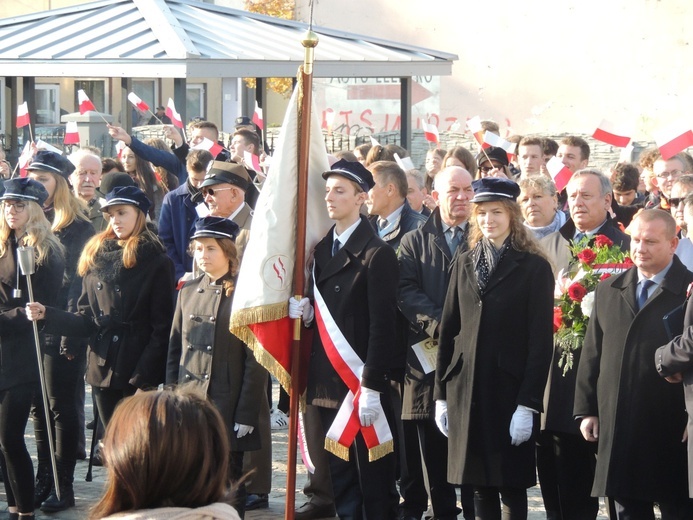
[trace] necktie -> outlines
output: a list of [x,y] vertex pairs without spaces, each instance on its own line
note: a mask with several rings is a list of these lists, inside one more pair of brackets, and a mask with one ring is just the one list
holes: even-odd
[[654,283],[652,280],[646,279],[641,283],[641,286],[637,296],[637,300],[638,310],[642,309],[648,299],[648,295],[649,289]]
[[333,244],[332,251],[332,256],[335,256],[339,250],[340,250],[342,245],[340,240],[335,239]]
[[574,239],[574,243],[578,243],[579,242],[587,236],[585,233],[579,232],[575,235]]
[[450,237],[448,244],[449,244],[450,252],[454,255],[456,250],[459,245],[460,241],[460,230],[456,225],[448,230]]
[[382,230],[387,227],[388,223],[388,220],[386,219],[379,218],[378,221],[378,226],[379,230]]

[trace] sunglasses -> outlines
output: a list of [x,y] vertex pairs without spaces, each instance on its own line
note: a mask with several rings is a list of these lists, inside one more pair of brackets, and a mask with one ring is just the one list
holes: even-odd
[[216,192],[224,191],[234,189],[231,187],[227,188],[219,188],[215,189],[211,188],[203,188],[202,191],[204,195],[207,195],[214,196]]
[[677,207],[686,200],[684,199],[686,198],[670,198],[669,201],[671,207]]

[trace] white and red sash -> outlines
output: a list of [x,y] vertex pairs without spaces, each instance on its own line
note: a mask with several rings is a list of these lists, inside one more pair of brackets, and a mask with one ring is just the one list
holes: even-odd
[[358,402],[361,386],[360,382],[365,363],[360,358],[348,342],[335,322],[316,284],[314,284],[315,310],[315,317],[320,337],[327,356],[335,370],[349,390],[339,409],[336,417],[326,435],[325,448],[332,453],[344,460],[349,460],[349,449],[360,430],[369,451],[369,460],[373,461],[393,452],[393,436],[381,405],[378,402],[379,412],[378,417],[372,426],[366,427],[361,425],[358,413]]

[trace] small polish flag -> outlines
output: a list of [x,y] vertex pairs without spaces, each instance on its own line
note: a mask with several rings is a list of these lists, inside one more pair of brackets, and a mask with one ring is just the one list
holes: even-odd
[[678,121],[670,126],[655,133],[654,137],[655,141],[664,160],[668,160],[678,153],[693,145],[693,132],[690,128],[690,125],[682,121]]
[[118,141],[115,146],[117,158],[120,160],[124,149],[126,146],[124,142],[122,141]]
[[485,143],[489,144],[490,146],[499,147],[505,150],[508,155],[513,155],[516,148],[516,144],[506,140],[496,134],[489,131],[485,131],[483,139]]
[[422,126],[426,140],[433,143],[437,145],[439,142],[439,134],[438,130],[436,126],[422,121]]
[[30,124],[30,115],[29,117],[27,102],[25,102],[18,106],[17,115],[16,128],[21,128]]
[[80,145],[80,140],[77,123],[74,121],[67,121],[66,126],[64,140],[64,144],[69,145],[75,144]]
[[244,151],[244,162],[248,165],[256,172],[262,173],[260,162],[258,156],[248,151]]
[[89,111],[96,111],[95,107],[87,95],[81,88],[78,92],[79,111],[81,115],[82,115]]
[[169,97],[167,106],[165,110],[165,114],[171,119],[173,125],[178,128],[183,128],[183,123],[180,114],[176,111],[173,99]]
[[395,161],[405,172],[409,170],[416,169],[414,164],[410,157],[406,157],[402,158],[396,153],[394,155]]
[[478,144],[483,148],[487,148],[492,145],[490,145],[484,142],[484,131],[481,125],[481,120],[479,116],[475,116],[467,120],[466,124],[468,128],[474,136]]
[[371,134],[370,139],[370,141],[372,146],[380,146],[380,144]]
[[18,159],[18,164],[20,172],[20,177],[25,178],[28,172],[27,168],[30,163],[32,158],[32,154],[31,141],[27,141],[23,149],[21,154]]
[[221,153],[224,148],[220,145],[212,141],[207,138],[203,138],[201,142],[191,148],[196,149],[201,149],[209,151],[215,158],[219,153]]
[[128,99],[135,107],[144,112],[149,111],[150,107],[139,97],[133,92],[128,93]]
[[265,129],[264,128],[263,115],[263,111],[259,106],[256,100],[255,103],[255,108],[254,113],[252,118],[252,122],[261,130]]
[[618,147],[625,148],[632,139],[628,136],[629,132],[619,128],[607,120],[602,120],[598,127],[592,135],[593,138],[611,145]]
[[38,139],[36,143],[36,148],[39,150],[43,150],[48,151],[62,155],[63,151],[58,148],[53,146],[46,142],[40,139]]
[[567,168],[558,157],[554,156],[546,164],[547,169],[556,186],[556,189],[560,192],[565,188],[572,175],[572,171]]

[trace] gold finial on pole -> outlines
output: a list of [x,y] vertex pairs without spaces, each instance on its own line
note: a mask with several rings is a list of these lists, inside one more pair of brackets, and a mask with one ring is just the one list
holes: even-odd
[[312,30],[308,30],[305,34],[301,42],[305,49],[304,68],[304,73],[309,75],[312,74],[313,69],[314,57],[314,49],[317,45],[319,41],[318,35],[314,32]]

